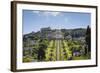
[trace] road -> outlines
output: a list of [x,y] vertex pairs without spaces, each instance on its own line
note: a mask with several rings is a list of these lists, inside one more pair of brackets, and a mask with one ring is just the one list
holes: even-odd
[[60,40],[56,40],[55,45],[56,43],[56,59],[57,61],[64,60],[64,55],[62,56],[61,54],[65,53],[61,51],[63,49],[62,47],[62,43],[60,42],[64,42],[64,45],[66,48],[64,48],[65,49],[67,54],[68,54],[69,57],[70,55],[70,53],[68,49],[68,46],[65,42],[65,41]]
[[60,60],[61,50],[60,52],[61,46],[61,40],[56,40],[56,60],[59,61]]

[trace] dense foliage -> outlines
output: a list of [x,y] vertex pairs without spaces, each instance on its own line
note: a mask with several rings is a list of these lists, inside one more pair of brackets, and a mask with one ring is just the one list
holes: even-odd
[[[59,60],[63,61],[70,60],[81,60],[90,59],[91,47],[91,31],[89,26],[88,25],[87,29],[82,28],[72,29],[63,29],[59,30],[62,32],[58,32],[60,31],[54,29],[52,30],[49,28],[43,29],[40,31],[36,32],[32,32],[28,34],[23,35],[23,62],[27,62],[48,61],[55,61]],[[61,35],[65,38],[55,39],[57,38],[52,38],[53,35],[54,37],[58,34],[59,35]]]

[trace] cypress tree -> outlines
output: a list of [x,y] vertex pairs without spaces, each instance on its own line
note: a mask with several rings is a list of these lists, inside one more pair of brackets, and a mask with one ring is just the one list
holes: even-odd
[[88,24],[86,32],[86,39],[85,37],[87,48],[88,46],[87,51],[87,52],[91,52],[91,30]]

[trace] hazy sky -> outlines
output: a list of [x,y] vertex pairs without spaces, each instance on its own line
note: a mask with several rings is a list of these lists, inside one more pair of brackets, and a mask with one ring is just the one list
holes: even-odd
[[49,27],[51,27],[51,29],[61,29],[65,28],[66,29],[81,28],[85,28],[89,25],[91,24],[91,14],[89,13],[85,13],[71,12],[59,12],[45,11],[39,11],[27,10],[23,10],[23,34],[29,33],[33,31],[37,32],[38,31],[42,28]]

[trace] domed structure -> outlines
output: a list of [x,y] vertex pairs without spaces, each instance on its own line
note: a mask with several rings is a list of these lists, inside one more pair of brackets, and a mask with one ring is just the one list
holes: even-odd
[[55,39],[64,39],[63,32],[62,34],[61,30],[57,30],[53,33],[55,33],[55,37],[54,35]]

